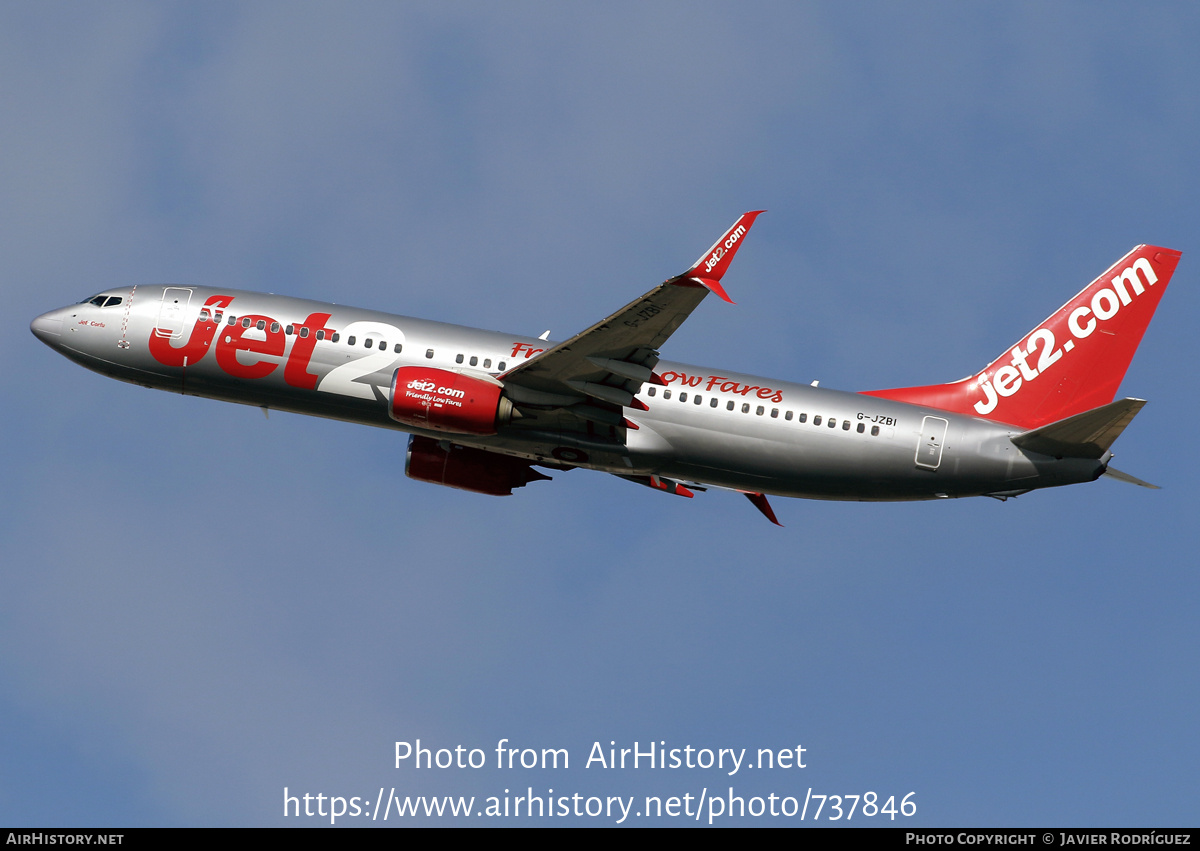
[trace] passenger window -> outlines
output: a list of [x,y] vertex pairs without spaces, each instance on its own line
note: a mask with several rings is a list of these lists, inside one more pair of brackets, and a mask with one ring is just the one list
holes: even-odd
[[280,326],[278,322],[271,322],[271,333],[278,333],[280,330]]
[[785,420],[789,421],[792,420],[793,416],[793,412],[789,410],[785,412]]
[[749,413],[750,407],[749,403],[744,403],[741,408],[742,413]]
[[236,324],[237,318],[235,315],[228,315],[227,325],[232,326]]
[[797,419],[798,423],[805,423],[807,420],[807,414],[803,412],[799,414]]
[[865,428],[864,424],[860,422],[857,426],[857,433],[861,434],[865,432]]
[[316,332],[316,340],[320,341],[324,340],[325,334],[324,330],[322,328]]
[[258,320],[255,325],[257,330],[265,330],[266,326],[266,320]]
[[[356,336],[352,335],[348,337],[347,342],[349,346],[354,346],[356,341]],[[306,336],[306,335],[302,333],[302,336]],[[302,329],[306,331],[308,329]]]
[[285,334],[291,336],[294,332],[294,326],[290,324],[285,327]]
[[251,320],[249,316],[242,319],[242,328],[249,328],[251,324]]
[[462,364],[464,361],[464,355],[460,353],[456,355],[455,362],[458,364]]
[[501,360],[498,364],[498,370],[503,372],[506,368],[506,362],[502,361]]
[[331,342],[337,343],[340,339],[340,335],[338,332],[334,332],[331,337]]
[[875,425],[877,426],[872,426],[871,433],[872,436],[878,436],[880,431],[879,426]]
[[822,417],[819,415],[814,415],[813,422],[814,426],[820,426],[822,422]]
[[426,350],[426,358],[431,360],[434,356],[434,349],[431,348]]
[[469,365],[474,366],[478,364],[478,356],[471,356],[469,360]]
[[373,342],[370,338],[364,339],[364,347],[370,350],[373,346]]
[[[309,335],[309,328],[306,326],[302,326],[299,331],[299,336],[302,338],[307,338]],[[353,338],[351,338],[351,344],[353,344]]]
[[696,394],[693,400],[695,405],[702,405],[702,397],[698,394]]
[[761,416],[764,414],[764,406],[757,406],[756,411],[756,415]]
[[647,395],[650,397],[654,397],[656,394],[656,388],[652,386],[647,388]]
[[686,392],[681,392],[679,396],[680,401],[682,402],[686,402],[688,397]]
[[[402,350],[402,344],[398,343],[394,345],[394,353],[399,354]],[[337,336],[335,333],[334,338],[336,342]]]
[[215,322],[219,324],[222,320],[223,315],[222,311],[218,310],[215,314]]
[[718,406],[718,399],[715,397],[713,397],[710,402],[710,407],[715,408]]
[[779,410],[776,408],[771,410],[771,415],[769,415],[773,418],[777,418],[779,414]]
[[663,398],[669,400],[671,397],[671,392],[669,389],[665,389],[663,393]]
[[732,400],[727,402],[727,410],[729,411],[733,411],[735,406],[735,404]]
[[837,419],[831,417],[828,421],[828,428],[835,428],[837,424]]
[[210,321],[210,315],[208,309],[202,309],[199,317],[200,321],[206,323]]
[[486,370],[491,368],[491,358],[485,358],[483,362],[483,366]]
[[851,426],[850,420],[844,420],[842,423],[842,430],[848,431]]

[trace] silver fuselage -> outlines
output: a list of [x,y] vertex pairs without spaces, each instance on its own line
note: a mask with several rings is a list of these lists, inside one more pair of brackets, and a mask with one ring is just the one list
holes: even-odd
[[[643,384],[637,397],[649,410],[624,409],[624,416],[638,428],[623,429],[620,440],[584,429],[541,428],[536,414],[514,421],[491,436],[454,436],[453,441],[552,465],[580,467],[623,475],[654,475],[776,495],[825,499],[903,500],[982,495],[1008,495],[1032,489],[1095,480],[1110,459],[1053,458],[1019,449],[1010,441],[1022,428],[869,396],[661,360],[654,369],[666,384]],[[496,377],[554,345],[548,341],[282,296],[213,288],[146,285],[105,291],[112,306],[81,303],[37,317],[31,327],[40,340],[83,366],[110,377],[159,389],[445,438],[447,434],[404,427],[389,417],[388,392],[397,367],[422,366]]]

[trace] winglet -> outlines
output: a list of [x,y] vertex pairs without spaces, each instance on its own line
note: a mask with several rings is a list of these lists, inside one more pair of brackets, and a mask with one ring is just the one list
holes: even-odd
[[676,279],[680,283],[693,281],[707,288],[728,303],[734,303],[721,285],[720,281],[741,244],[742,240],[758,216],[764,211],[760,210],[745,213],[705,252],[691,268]]
[[769,520],[776,525],[782,527],[769,503],[765,494],[756,492],[743,492],[744,494],[755,507]]

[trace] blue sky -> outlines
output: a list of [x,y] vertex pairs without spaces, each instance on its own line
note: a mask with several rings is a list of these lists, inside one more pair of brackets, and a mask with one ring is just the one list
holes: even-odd
[[[0,4],[0,238],[5,412],[0,523],[0,823],[49,826],[282,825],[283,790],[373,798],[381,786],[405,794],[499,795],[507,788],[589,795],[682,795],[734,787],[737,795],[916,794],[914,825],[1190,825],[1198,762],[1195,400],[1196,259],[1198,14],[1186,4],[725,4],[65,3]],[[1164,486],[1155,493],[1108,480],[1016,499],[873,505],[776,500],[781,530],[729,493],[678,500],[579,470],[497,500],[406,480],[403,435],[146,390],[89,374],[43,346],[26,330],[32,316],[113,285],[167,281],[278,292],[525,334],[571,335],[685,267],[744,210],[767,208],[724,281],[737,306],[708,300],[668,344],[666,358],[854,390],[953,380],[983,365],[1140,241],[1185,252],[1121,391],[1151,401],[1116,446],[1117,467]],[[592,743],[806,750],[806,769],[738,773],[583,768]],[[568,748],[572,768],[554,771],[395,770],[394,741],[440,746]]]

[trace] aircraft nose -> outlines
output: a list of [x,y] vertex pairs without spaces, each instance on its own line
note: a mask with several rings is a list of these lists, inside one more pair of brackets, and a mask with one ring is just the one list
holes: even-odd
[[48,345],[54,345],[58,343],[62,334],[64,322],[63,316],[66,308],[61,308],[43,314],[32,320],[30,327],[33,334]]

